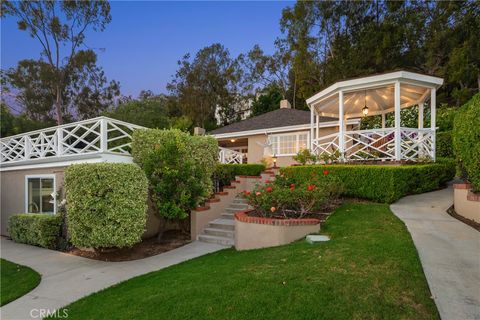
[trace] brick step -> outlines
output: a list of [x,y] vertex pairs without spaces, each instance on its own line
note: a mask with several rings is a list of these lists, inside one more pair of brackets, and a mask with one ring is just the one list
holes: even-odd
[[233,246],[234,244],[234,240],[230,238],[221,237],[217,236],[203,234],[199,236],[199,240],[201,241],[210,243],[214,243],[227,246]]
[[219,218],[209,222],[208,227],[211,228],[229,230],[234,230],[235,226],[235,223],[233,219],[225,219]]
[[205,228],[203,234],[208,235],[216,236],[233,239],[234,237],[234,231],[230,230],[221,229],[213,228]]
[[231,203],[228,207],[228,208],[233,209],[237,209],[242,210],[246,209],[247,206],[248,208],[248,204],[244,203]]

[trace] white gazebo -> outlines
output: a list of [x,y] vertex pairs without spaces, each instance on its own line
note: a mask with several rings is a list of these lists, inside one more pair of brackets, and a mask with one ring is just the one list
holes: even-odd
[[[310,146],[312,151],[318,155],[334,156],[338,155],[342,161],[370,160],[395,161],[416,161],[423,158],[435,159],[436,101],[436,91],[443,83],[443,79],[436,77],[403,71],[388,73],[338,82],[316,94],[306,101],[311,111]],[[349,129],[346,125],[348,119],[366,117],[380,114],[382,126],[378,129],[356,130]],[[418,106],[418,128],[401,127],[400,109]],[[320,116],[338,118],[339,131],[326,136],[319,136],[319,120]],[[424,128],[424,105],[429,99],[430,105],[430,128]],[[394,113],[394,127],[386,127],[385,119],[387,113]]]

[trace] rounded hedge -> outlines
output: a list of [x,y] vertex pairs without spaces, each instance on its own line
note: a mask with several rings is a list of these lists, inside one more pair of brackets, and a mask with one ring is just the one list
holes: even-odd
[[148,186],[148,182],[142,170],[136,164],[108,163],[100,163],[96,164],[79,164],[68,167],[65,172],[65,186],[67,201],[67,224],[71,242],[78,247],[108,248],[113,247],[129,247],[141,241],[141,237],[146,227]]
[[455,155],[460,164],[464,169],[468,176],[468,179],[472,184],[474,191],[480,192],[480,93],[478,93],[458,111],[454,121],[453,136],[453,142]]

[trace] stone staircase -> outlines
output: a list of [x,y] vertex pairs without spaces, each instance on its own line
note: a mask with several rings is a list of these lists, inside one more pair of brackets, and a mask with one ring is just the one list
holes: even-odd
[[241,211],[245,210],[249,208],[247,201],[239,196],[237,196],[224,211],[220,218],[210,221],[206,228],[202,232],[197,238],[201,241],[211,243],[216,243],[221,245],[232,246],[234,245],[235,226],[234,216],[235,212]]

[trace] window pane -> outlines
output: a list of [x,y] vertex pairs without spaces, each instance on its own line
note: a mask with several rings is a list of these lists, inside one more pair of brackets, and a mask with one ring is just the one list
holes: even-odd
[[27,193],[28,191],[27,198],[28,201],[27,206],[27,211],[31,213],[36,213],[40,212],[41,208],[40,197],[40,179],[38,178],[30,178],[29,177],[28,182]]
[[53,179],[41,179],[41,199],[42,201],[41,206],[42,204],[41,209],[43,213],[53,213],[54,211],[54,199],[51,195],[54,191],[53,183]]
[[298,146],[299,150],[296,151],[302,150],[307,148],[308,139],[308,135],[306,134],[301,134],[299,135]]

